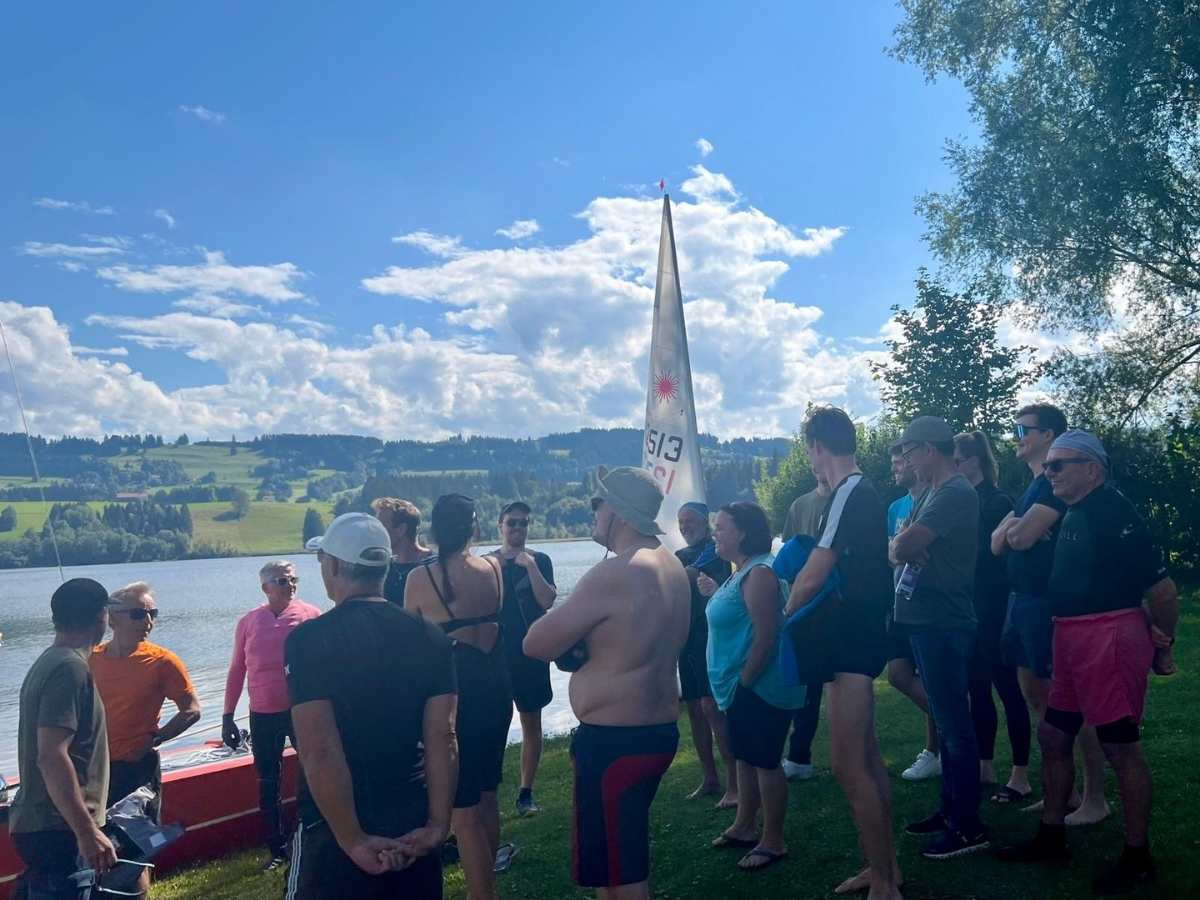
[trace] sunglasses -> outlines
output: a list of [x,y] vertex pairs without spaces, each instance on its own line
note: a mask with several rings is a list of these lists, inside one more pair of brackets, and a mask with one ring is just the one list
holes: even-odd
[[527,518],[508,518],[505,523],[508,527],[517,528],[527,528],[530,520]]
[[592,511],[595,513],[604,502],[604,498],[596,496],[598,497],[592,497],[590,502]]
[[910,455],[911,454],[922,446],[923,444],[917,443],[905,450],[902,450],[898,455],[899,458],[907,462]]
[[1028,425],[1018,423],[1014,425],[1014,435],[1017,440],[1024,439],[1027,434],[1032,431],[1050,431],[1051,429],[1045,428],[1040,426]]
[[1053,474],[1060,474],[1068,464],[1083,464],[1095,461],[1088,458],[1065,458],[1048,461],[1044,464],[1044,469]]
[[268,583],[272,584],[279,587],[294,586],[298,584],[299,580],[298,576],[279,576],[274,578],[268,579]]
[[143,621],[148,617],[152,622],[157,619],[159,612],[157,608],[146,609],[142,608],[132,609],[127,609],[120,607],[110,609],[113,614],[119,613],[127,615],[131,621]]

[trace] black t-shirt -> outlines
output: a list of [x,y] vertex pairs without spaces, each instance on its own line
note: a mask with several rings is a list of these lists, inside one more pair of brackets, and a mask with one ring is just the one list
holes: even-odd
[[[700,544],[679,549],[675,554],[685,568],[694,565],[703,553],[710,557],[698,570],[715,581],[718,586],[728,579],[732,571],[731,563],[715,555],[714,541],[710,538]],[[691,587],[691,611],[693,623],[702,620],[706,623],[705,610],[709,599],[700,592],[694,582]]]
[[401,562],[393,557],[390,563],[383,590],[383,596],[389,601],[403,608],[404,600],[404,593],[407,577],[411,571],[428,561],[436,558],[435,554],[415,562]]
[[1063,518],[1054,556],[1048,591],[1053,616],[1071,617],[1140,607],[1145,590],[1167,576],[1161,553],[1153,544],[1145,524],[1129,501],[1114,488],[1102,485],[1068,510]]
[[1015,505],[1014,516],[1021,517],[1037,503],[1059,511],[1060,517],[1044,537],[1026,551],[1009,550],[1007,554],[1007,569],[1010,586],[1012,591],[1040,596],[1044,595],[1048,585],[1054,554],[1054,547],[1061,524],[1061,514],[1066,512],[1066,504],[1054,495],[1044,471],[1034,479]]
[[[501,560],[501,569],[504,593],[501,613],[501,622],[504,634],[506,654],[520,656],[522,643],[529,626],[547,612],[537,601],[528,572],[513,560]],[[532,556],[541,575],[551,586],[555,585],[553,566],[551,559],[548,555],[539,551],[526,548],[525,552]]]
[[859,472],[848,476],[834,489],[821,516],[818,528],[818,547],[834,550],[841,582],[841,594],[850,617],[876,617],[881,628],[893,596],[893,580],[887,554],[888,547],[886,509],[872,483]]
[[987,613],[999,611],[1002,619],[1006,605],[1009,586],[1006,563],[1003,557],[998,557],[991,552],[991,536],[994,530],[1013,508],[1013,502],[1007,494],[985,481],[981,481],[976,487],[980,505],[979,542],[975,573],[975,604],[977,616],[981,619],[987,618]]
[[[355,808],[366,833],[396,837],[424,824],[428,815],[422,744],[424,707],[428,698],[457,692],[451,644],[438,628],[388,602],[350,599],[294,629],[285,641],[285,669],[292,706],[323,699],[332,703],[354,791]],[[301,821],[307,826],[323,819],[302,778],[298,799]]]

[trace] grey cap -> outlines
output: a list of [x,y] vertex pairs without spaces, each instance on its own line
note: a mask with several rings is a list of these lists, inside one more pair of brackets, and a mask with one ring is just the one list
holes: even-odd
[[952,443],[954,438],[954,432],[944,419],[934,416],[919,416],[911,421],[905,429],[899,440],[892,445],[891,450],[896,451],[907,443]]
[[601,466],[598,471],[598,487],[596,496],[608,502],[619,517],[641,534],[653,536],[665,533],[655,522],[663,500],[663,493],[657,482],[646,469],[631,467],[619,467],[610,471]]
[[1109,457],[1100,440],[1090,433],[1082,430],[1068,430],[1057,437],[1049,449],[1072,450],[1093,459],[1100,464],[1107,470],[1109,466]]

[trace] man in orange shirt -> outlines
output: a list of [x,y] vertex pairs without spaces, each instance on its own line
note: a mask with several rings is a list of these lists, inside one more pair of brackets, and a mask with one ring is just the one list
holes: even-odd
[[[156,794],[149,811],[156,821],[161,813],[161,773],[158,746],[182,733],[200,719],[200,705],[184,663],[172,652],[147,641],[159,612],[149,583],[135,582],[112,593],[109,604],[112,640],[95,648],[88,662],[106,711],[110,760],[108,806],[145,785]],[[159,718],[165,699],[170,699],[179,711],[159,728]],[[142,892],[149,890],[148,869],[138,884]]]

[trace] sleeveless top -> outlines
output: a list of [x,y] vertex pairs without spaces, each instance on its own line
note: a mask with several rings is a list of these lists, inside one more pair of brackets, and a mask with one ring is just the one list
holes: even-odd
[[[449,617],[448,621],[437,623],[446,635],[458,629],[484,624],[495,624],[498,628],[496,645],[501,642],[500,627],[500,618],[503,596],[503,589],[498,568],[488,563],[497,581],[498,600],[496,610],[489,614],[462,618],[456,617],[448,605],[432,572],[432,567],[436,559],[421,564],[425,570],[438,599]],[[486,655],[490,653],[470,644],[465,645]],[[455,647],[465,642],[453,640]]]
[[[706,656],[713,695],[720,709],[725,710],[733,703],[741,672],[753,642],[754,627],[742,593],[742,582],[753,568],[765,567],[777,582],[777,617],[780,636],[783,632],[783,611],[786,601],[783,585],[771,568],[772,555],[768,553],[750,559],[718,588],[709,601],[706,610],[709,628],[709,637]],[[756,680],[749,687],[765,701],[778,708],[795,709],[803,705],[805,693],[804,686],[792,687],[785,684],[780,667],[777,636],[776,645],[768,651],[766,661]]]

